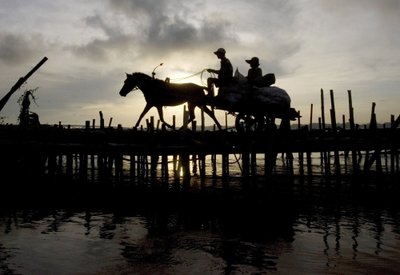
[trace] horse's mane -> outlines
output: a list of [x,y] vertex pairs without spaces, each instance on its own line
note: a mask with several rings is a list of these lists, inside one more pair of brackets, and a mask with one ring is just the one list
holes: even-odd
[[140,72],[135,72],[131,74],[133,75],[131,76],[137,76],[139,78],[147,81],[148,80],[153,80],[157,82],[157,83],[161,83],[166,84],[166,82],[160,79],[154,78],[144,73]]
[[134,76],[132,75],[137,75],[141,77],[152,78],[150,76],[144,73],[140,72],[134,72],[130,75]]

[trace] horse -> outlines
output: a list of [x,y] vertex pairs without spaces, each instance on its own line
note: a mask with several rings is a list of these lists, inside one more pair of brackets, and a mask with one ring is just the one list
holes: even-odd
[[126,78],[119,94],[124,97],[130,92],[137,89],[141,90],[146,100],[146,105],[141,113],[137,122],[135,128],[139,127],[140,122],[145,115],[152,107],[156,107],[159,115],[160,121],[170,128],[172,128],[171,124],[166,123],[163,116],[163,111],[162,107],[167,106],[176,106],[186,103],[188,104],[189,118],[188,123],[192,122],[195,118],[195,108],[198,107],[203,110],[206,114],[212,118],[219,129],[223,129],[212,111],[207,106],[207,96],[205,92],[207,88],[193,83],[171,83],[150,77],[150,76],[140,72],[136,72],[131,74],[126,73]]

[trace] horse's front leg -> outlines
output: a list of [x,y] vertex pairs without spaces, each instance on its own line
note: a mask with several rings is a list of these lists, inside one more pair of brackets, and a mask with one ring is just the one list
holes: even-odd
[[137,128],[139,126],[140,122],[142,119],[146,114],[153,106],[149,104],[146,104],[146,105],[139,117],[139,118],[136,124],[135,123],[135,128]]
[[162,106],[158,106],[156,107],[159,115],[160,121],[166,125],[167,127],[172,128],[173,128],[173,126],[169,124],[164,121]]

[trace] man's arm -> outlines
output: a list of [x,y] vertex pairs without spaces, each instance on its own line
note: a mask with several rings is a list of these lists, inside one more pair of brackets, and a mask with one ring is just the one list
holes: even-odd
[[208,71],[206,72],[213,73],[219,74],[219,70],[211,69],[210,68],[206,70]]

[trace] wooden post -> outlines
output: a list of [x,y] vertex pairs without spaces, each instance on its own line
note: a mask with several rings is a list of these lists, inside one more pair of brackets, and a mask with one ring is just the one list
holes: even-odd
[[346,115],[342,114],[342,126],[343,130],[346,130],[346,125],[345,116]]
[[[349,119],[350,129],[353,137],[355,136],[355,132],[356,130],[354,120],[354,110],[352,104],[352,99],[351,90],[348,90],[349,111]],[[354,148],[351,150],[352,158],[353,173],[356,174],[359,172],[359,169],[357,157],[357,152]]]
[[123,179],[123,154],[121,153],[115,153],[115,175],[114,175],[116,182],[120,183]]
[[[390,159],[390,171],[393,176],[395,172],[396,171],[395,167],[395,150],[397,153],[397,147],[396,149],[393,143],[390,149],[391,150]],[[394,127],[395,123],[394,115],[391,115],[391,129],[395,129],[397,127]]]
[[[202,154],[199,155],[200,169],[200,176],[202,180],[204,180],[206,176],[206,155],[202,153]],[[205,137],[205,116],[204,111],[205,110],[201,109],[201,131],[202,135],[201,136],[204,143]]]
[[242,152],[242,176],[244,177],[248,177],[250,174],[250,170],[249,165],[250,167],[250,160],[249,153],[246,149],[246,151]]
[[318,129],[321,130],[322,130],[322,122],[321,117],[318,117]]
[[212,173],[212,177],[215,178],[217,173],[216,157],[216,154],[212,154],[211,157]]
[[197,175],[198,174],[197,171],[197,156],[198,155],[194,154],[192,156],[192,171],[193,175]]
[[162,163],[161,167],[162,175],[162,180],[165,185],[168,186],[169,173],[168,168],[168,155],[164,153],[162,156]]
[[180,164],[179,166],[177,155],[173,155],[173,163],[174,179],[174,187],[177,187],[179,184],[179,176]]
[[182,129],[185,130],[187,129],[189,117],[189,113],[186,108],[186,105],[184,105],[183,114],[183,124]]
[[298,152],[299,166],[299,172],[301,177],[305,176],[304,175],[304,153],[301,151]]
[[325,121],[324,106],[324,96],[323,89],[321,89],[321,114],[322,130],[325,131]]
[[188,188],[190,185],[190,176],[191,178],[190,169],[190,159],[188,154],[186,153],[180,155],[180,159],[183,175],[183,186],[184,188]]
[[201,179],[203,179],[204,180],[206,176],[206,158],[205,154],[201,154],[199,155],[200,169],[200,175]]
[[[350,151],[346,150],[344,152],[344,173],[347,174],[348,170],[348,163],[347,163],[349,152]],[[342,123],[343,131],[347,130],[346,129],[346,121],[344,113],[342,116]]]
[[331,115],[331,123],[332,131],[335,133],[337,129],[336,120],[336,115],[335,108],[334,95],[333,90],[330,90],[331,107],[330,113]]
[[229,177],[229,154],[225,152],[222,155],[222,175],[224,178]]
[[306,153],[307,163],[307,174],[310,178],[311,177],[313,173],[312,170],[312,162],[311,151],[308,150]]
[[[374,161],[376,164],[376,168],[378,173],[382,173],[382,168],[380,150],[379,145],[376,146],[379,148],[375,148],[375,150],[371,157],[370,158],[369,150],[366,151],[365,161],[364,166],[364,171],[367,172],[371,167]],[[377,124],[375,110],[376,105],[374,101],[372,104],[370,126],[369,130],[372,132],[371,135],[372,136],[374,135],[376,130],[377,130]]]
[[136,165],[135,156],[136,155],[132,154],[130,156],[130,179],[131,183],[134,183],[135,182],[136,174]]
[[377,129],[377,124],[375,111],[376,103],[374,102],[373,101],[371,111],[370,126],[369,128],[374,130]]
[[[393,140],[392,143],[392,148],[391,150],[394,155],[395,164],[395,168],[393,171],[393,176],[394,174],[395,173],[399,173],[400,168],[399,165],[399,160],[398,147],[395,146],[395,140]],[[400,114],[394,121],[394,115],[393,117],[393,122],[391,126],[391,128],[393,131],[397,128],[399,127],[400,123]]]
[[100,129],[104,129],[104,119],[102,111],[99,111],[100,119]]
[[[324,137],[326,128],[325,119],[325,114],[324,97],[324,93],[322,88],[321,91],[321,126],[322,132],[321,137]],[[322,150],[321,155],[322,155],[321,160],[323,164],[323,165],[320,166],[323,167],[325,172],[325,174],[329,174],[329,162],[328,164],[329,158],[327,157],[328,153],[329,152],[323,151]]]
[[[336,115],[334,98],[334,94],[333,90],[330,90],[331,108],[331,117],[332,131],[335,138],[336,138],[337,134]],[[340,174],[340,165],[338,149],[337,151],[335,148],[334,153],[334,159],[335,169],[335,173],[338,177]]]
[[[299,170],[300,176],[304,176],[304,153],[303,151],[299,151],[298,154],[299,166]],[[298,118],[298,130],[301,134],[300,118]],[[299,114],[300,116],[300,113]]]
[[156,153],[152,152],[151,156],[150,157],[150,175],[151,183],[154,184],[156,182],[157,170],[158,161],[159,157]]
[[309,128],[310,132],[312,130],[313,118],[313,104],[311,104],[310,111],[310,115]]

